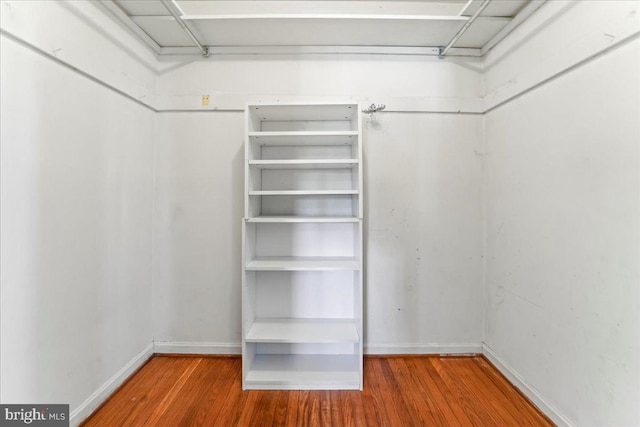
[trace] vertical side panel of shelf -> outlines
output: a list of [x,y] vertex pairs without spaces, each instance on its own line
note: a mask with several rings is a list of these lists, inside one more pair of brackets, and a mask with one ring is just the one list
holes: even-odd
[[364,205],[364,186],[363,180],[364,172],[363,149],[363,140],[362,129],[361,114],[360,109],[361,107],[359,103],[357,106],[357,111],[355,112],[358,135],[357,136],[357,157],[359,161],[359,167],[357,168],[358,178],[358,187],[359,191],[358,200],[358,217],[363,219],[364,213],[363,209]]
[[249,138],[251,114],[250,104],[245,104],[245,121],[244,144],[244,150],[245,156],[243,166],[244,164],[244,218],[249,218],[249,175],[248,164],[250,147]]
[[246,343],[246,337],[249,329],[255,320],[256,305],[257,301],[256,295],[257,289],[257,275],[260,273],[253,271],[245,271],[246,283],[243,299],[244,308],[242,333],[243,351],[242,365],[243,385],[248,372],[252,364],[256,354],[256,345],[252,343]]
[[355,295],[354,302],[355,303],[354,312],[356,319],[359,336],[359,341],[357,345],[359,349],[359,389],[363,390],[363,353],[364,331],[364,300],[365,273],[364,268],[365,262],[364,239],[364,177],[363,139],[361,113],[361,105],[358,103],[354,118],[355,122],[354,127],[358,134],[354,154],[359,161],[358,168],[354,169],[354,173],[357,173],[358,195],[354,202],[354,214],[360,219],[358,223],[357,242],[355,242],[358,262],[360,268],[354,272],[354,291]]
[[241,331],[242,337],[242,377],[243,389],[245,389],[245,381],[247,374],[255,356],[256,351],[255,344],[246,343],[246,336],[249,329],[255,320],[256,306],[256,298],[257,272],[253,271],[246,271],[245,267],[248,261],[254,258],[255,254],[256,228],[254,224],[243,220],[242,229],[242,287],[241,291],[242,311]]
[[[247,261],[247,229],[246,231],[247,224],[246,219],[243,218],[241,228],[242,239],[241,242],[241,292],[241,336],[242,358],[242,389],[245,390],[245,381],[248,371],[248,365],[246,360],[247,356],[247,344],[245,339],[246,335],[246,325],[247,309],[246,305],[247,297],[248,276],[249,272],[245,268]],[[248,112],[248,107],[246,111]]]
[[242,362],[242,390],[247,390],[246,379],[249,373],[250,369],[255,359],[257,352],[257,347],[255,343],[247,343],[243,349]]
[[356,286],[354,286],[354,291],[356,294],[354,300],[357,305],[355,309],[359,338],[359,367],[360,389],[361,391],[363,387],[363,353],[364,331],[364,306],[363,302],[364,296],[364,267],[365,263],[364,242],[364,226],[362,218],[358,224],[358,254],[359,270],[354,272],[354,282]]
[[[359,370],[360,384],[360,390],[363,390],[363,382],[364,375],[363,370],[364,332],[364,306],[365,266],[366,256],[364,242],[364,219],[359,220],[359,239],[360,237],[359,245],[360,249],[359,254],[360,269],[357,273],[359,276],[359,288],[358,292],[359,302],[359,317],[358,321],[360,330],[360,340],[359,345],[360,349],[359,362],[360,366]],[[364,163],[363,149],[364,141],[362,129],[362,122],[361,105],[358,103],[357,110],[358,136],[358,150],[359,168],[358,168],[360,188],[359,201],[359,212],[360,218],[364,218],[364,200],[365,196],[364,176],[365,161]]]

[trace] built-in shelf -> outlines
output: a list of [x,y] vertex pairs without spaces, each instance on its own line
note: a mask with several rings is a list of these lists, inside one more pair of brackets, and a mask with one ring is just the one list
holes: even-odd
[[262,190],[258,191],[250,191],[248,196],[265,196],[286,195],[290,196],[303,195],[357,195],[359,191],[355,190]]
[[261,319],[256,319],[250,327],[245,338],[245,342],[276,343],[327,343],[358,342],[359,336],[356,326],[355,321],[351,319],[301,319],[263,318]]
[[315,159],[313,160],[253,160],[249,161],[249,166],[261,169],[340,169],[357,167],[359,162],[357,159],[335,159],[325,160]]
[[351,145],[357,141],[358,131],[287,131],[285,132],[250,132],[248,135],[250,141],[256,143],[261,146],[288,146],[292,145],[296,146],[315,145]]
[[355,271],[360,269],[358,260],[354,257],[257,257],[247,263],[245,267],[246,271],[322,271],[351,270]]
[[249,104],[246,110],[245,151],[245,205],[243,227],[242,323],[243,389],[362,389],[363,321],[363,171],[360,106],[354,103]]
[[325,223],[357,223],[360,218],[353,216],[258,216],[258,217],[247,218],[247,222],[266,223],[304,223],[308,222]]
[[359,365],[359,358],[354,355],[328,355],[276,354],[257,354],[250,366],[245,380],[248,385],[262,388],[285,389],[358,389],[360,384]]

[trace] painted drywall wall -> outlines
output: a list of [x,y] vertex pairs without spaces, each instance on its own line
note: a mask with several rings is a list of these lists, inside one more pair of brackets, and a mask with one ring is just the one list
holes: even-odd
[[[154,322],[159,342],[188,341],[190,350],[236,351],[239,340],[239,219],[241,215],[242,115],[238,111],[246,100],[347,97],[364,102],[386,103],[390,112],[377,115],[378,123],[365,126],[368,183],[367,198],[368,284],[367,340],[370,350],[381,352],[470,348],[464,344],[480,342],[481,315],[476,304],[482,275],[479,263],[480,190],[472,184],[480,182],[482,118],[472,115],[422,114],[415,111],[481,111],[482,79],[479,61],[440,61],[434,58],[361,56],[312,56],[228,57],[163,59],[158,65],[151,54],[107,20],[91,3],[2,1],[2,25],[60,59],[150,105],[177,110],[201,110],[200,95],[211,94],[211,110],[222,107],[236,112],[179,112],[158,114],[158,183],[156,187],[154,289]],[[484,65],[488,108],[557,68],[559,57],[577,46],[582,57],[605,40],[620,38],[639,15],[631,13],[636,2],[557,2],[551,2],[531,19],[539,27],[526,37],[512,38],[494,50]],[[147,113],[131,112],[105,94],[78,97],[76,84],[66,95],[83,106],[78,116],[86,119],[84,107],[93,101],[110,107],[101,111],[125,129],[130,122],[144,142],[149,138],[139,127],[148,120]],[[499,353],[520,372],[522,352],[515,357],[511,344],[514,336],[486,331],[488,339]],[[557,397],[567,390],[547,393],[558,381],[534,375],[531,382],[570,415],[583,407]],[[116,355],[113,361],[96,360],[91,373],[103,378],[132,359]],[[118,191],[105,190],[104,197],[130,206],[130,191],[136,180],[130,174]],[[124,173],[134,168],[127,159],[149,160],[139,153],[131,153],[134,137],[119,151]],[[113,261],[121,251],[114,242],[108,244],[103,258],[117,266],[103,271],[114,273],[123,261]],[[100,153],[89,152],[87,159],[113,159],[111,146],[101,145]],[[134,290],[119,288],[119,299],[99,296],[93,303],[108,299],[112,305]],[[104,123],[84,120],[81,129],[103,130]],[[141,274],[126,267],[118,281]],[[88,228],[68,228],[70,236],[84,235]],[[500,47],[522,49],[517,60]],[[32,117],[29,104],[21,106],[21,117]],[[39,92],[26,92],[34,99],[51,85],[42,85]],[[609,406],[593,410],[598,417],[613,407]],[[40,162],[19,172],[28,176]],[[40,195],[26,188],[21,197]],[[30,225],[22,225],[16,235],[28,232]],[[112,328],[109,337],[114,340],[120,329]],[[161,97],[153,92],[158,77]],[[24,99],[12,90],[11,101]],[[53,225],[67,224],[57,215]],[[490,115],[496,124],[506,117]],[[544,53],[543,58],[530,54],[532,50]],[[608,388],[618,392],[619,381]],[[87,182],[99,180],[97,172]],[[108,312],[102,312],[109,326]],[[3,151],[5,146],[3,112]]]
[[125,27],[114,19],[99,2],[87,1],[29,1],[1,0],[0,5],[0,20],[2,31],[7,37],[20,39],[24,43],[29,44],[46,55],[50,55],[60,62],[68,64],[81,73],[85,73],[98,81],[103,82],[147,105],[153,105],[156,101],[155,97],[157,80],[157,60],[155,55]]
[[[4,403],[69,403],[73,415],[84,405],[85,417],[114,384],[108,382],[126,379],[128,364],[144,351],[151,352],[152,332],[150,304],[154,113],[146,107],[123,96],[34,50],[10,35],[4,33],[0,38],[1,217],[0,356],[0,400]],[[70,36],[61,47],[83,52],[96,37],[88,30],[97,24],[71,13],[65,20],[56,22],[57,28],[50,37]],[[55,2],[48,2],[31,18],[38,22],[55,9]],[[71,38],[76,20],[84,22],[85,30]],[[73,3],[64,3],[56,13],[73,10]],[[110,31],[110,20],[105,18],[100,31]],[[45,39],[50,28],[44,26],[37,37]],[[132,64],[121,61],[122,72]],[[105,47],[105,58],[115,60]],[[80,4],[81,9],[95,5]]]
[[[481,117],[476,115],[418,114],[386,113],[364,120],[366,247],[366,346],[372,352],[471,351],[481,340],[481,215]],[[154,281],[153,305],[156,342],[175,351],[177,342],[191,351],[239,351],[240,327],[241,218],[243,214],[243,112],[178,112],[158,114]]]
[[154,281],[153,304],[155,340],[206,343],[215,342],[220,348],[216,351],[225,352],[225,346],[232,346],[240,342],[240,271],[241,219],[243,215],[243,142],[243,115],[239,113],[204,113],[159,113],[157,117],[157,172],[155,212]]
[[559,422],[587,426],[640,424],[637,403],[640,399],[640,291],[639,287],[640,177],[640,42],[636,39],[490,112],[486,117],[486,278],[485,343],[565,418]]
[[[426,57],[354,55],[275,55],[267,56],[213,56],[207,59],[179,58],[161,59],[159,108],[182,111],[158,114],[158,131],[154,279],[154,308],[155,339],[168,350],[240,351],[240,238],[243,192],[243,115],[244,101],[269,101],[346,99],[387,104],[387,109],[405,111],[364,116],[366,277],[366,346],[370,352],[478,351],[481,340],[481,257],[481,173],[482,119],[480,115],[416,113],[425,108],[436,112],[444,105],[454,111],[474,109],[483,87],[476,63],[463,64]],[[209,108],[200,106],[200,95],[211,94]],[[232,112],[188,111],[205,108],[228,109]]]
[[391,113],[377,118],[377,122],[366,119],[364,128],[366,244],[366,328],[365,343],[371,349],[382,353],[391,352],[398,343],[409,343],[408,347],[425,345],[424,352],[430,352],[429,343],[441,344],[445,353],[447,344],[477,343],[480,339],[481,307],[476,303],[481,297],[480,279],[482,272],[480,227],[481,192],[478,184],[481,178],[481,117],[472,115],[406,114]]
[[[242,110],[246,102],[289,100],[314,100],[346,98],[364,103],[386,104],[388,111],[416,111],[481,112],[482,77],[479,60],[475,59],[441,61],[432,57],[385,55],[346,55],[215,55],[205,59],[191,57],[179,58],[161,58],[159,82],[158,109],[170,110],[232,109]],[[201,95],[210,94],[210,105],[202,108]]]
[[570,71],[596,56],[632,38],[637,37],[640,32],[640,2],[623,0],[569,1],[556,0],[548,2],[517,28],[485,57],[482,64],[484,88],[483,111],[488,111],[516,96],[543,83],[558,74]]

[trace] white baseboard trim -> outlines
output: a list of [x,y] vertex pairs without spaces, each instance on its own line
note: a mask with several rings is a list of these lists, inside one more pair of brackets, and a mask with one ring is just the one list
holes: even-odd
[[70,413],[70,426],[76,426],[85,419],[117,388],[134,372],[148,360],[153,353],[153,343],[149,343],[145,348],[132,359],[122,368],[93,393],[86,400]]
[[[364,354],[376,355],[393,354],[443,354],[447,355],[464,354],[480,354],[484,351],[482,343],[454,343],[450,344],[426,343],[410,343],[390,344],[382,343],[380,344],[364,344]],[[205,355],[216,354],[241,354],[241,343],[196,342],[169,342],[162,341],[154,343],[154,353],[161,354],[201,354]]]
[[233,355],[242,353],[242,348],[241,343],[229,343],[207,342],[179,342],[157,341],[154,344],[154,353],[163,354],[201,354],[205,355],[216,354],[229,354]]
[[556,424],[560,427],[574,427],[577,425],[571,419],[564,414],[548,401],[549,400],[534,388],[528,385],[527,381],[520,375],[515,370],[496,354],[494,350],[486,344],[483,344],[483,353],[500,372],[516,387],[528,398],[546,415]]
[[364,354],[373,355],[398,354],[441,354],[445,355],[468,354],[477,354],[482,353],[483,345],[480,343],[447,343],[443,344],[435,343],[397,343],[390,344],[382,343],[378,344],[374,343],[364,343]]

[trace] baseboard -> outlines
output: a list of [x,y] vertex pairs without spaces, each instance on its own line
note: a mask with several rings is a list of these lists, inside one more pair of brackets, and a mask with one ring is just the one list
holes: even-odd
[[481,343],[448,343],[444,344],[432,343],[411,343],[387,344],[383,343],[377,344],[373,343],[369,344],[364,343],[364,354],[373,355],[398,354],[442,354],[446,355],[465,354],[473,354],[482,353],[483,347]]
[[[482,353],[483,347],[481,343],[465,343],[445,344],[429,343],[429,344],[417,343],[383,344],[364,344],[364,354],[376,355],[393,354],[475,354]],[[165,354],[241,354],[241,343],[193,342],[170,342],[158,341],[154,343],[154,353]]]
[[525,379],[519,374],[501,358],[497,355],[493,349],[484,343],[482,347],[482,352],[488,360],[516,387],[548,417],[559,427],[575,427],[576,425],[573,421],[549,402],[548,399],[534,388],[528,385]]
[[228,343],[206,342],[178,342],[156,341],[154,344],[154,353],[163,354],[241,354],[242,350],[241,343]]
[[136,370],[146,362],[153,353],[153,343],[150,343],[122,368],[91,395],[80,405],[70,413],[70,426],[76,426],[85,419],[108,398],[107,397],[129,378]]

